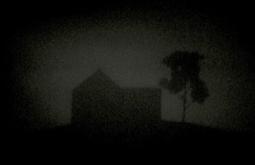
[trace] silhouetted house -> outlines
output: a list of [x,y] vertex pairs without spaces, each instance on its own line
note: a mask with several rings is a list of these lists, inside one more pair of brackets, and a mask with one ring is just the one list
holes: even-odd
[[160,120],[161,93],[160,89],[154,88],[121,88],[116,84],[106,75],[102,71],[98,70],[98,71],[89,77],[77,87],[73,90],[72,111],[72,123],[80,125],[86,125],[102,123],[106,124],[117,123],[122,123],[130,125],[135,125],[140,124],[146,122],[146,123]]

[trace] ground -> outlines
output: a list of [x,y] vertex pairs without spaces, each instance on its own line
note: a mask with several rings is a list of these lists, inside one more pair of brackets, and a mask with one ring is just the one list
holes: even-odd
[[255,134],[251,132],[239,132],[223,130],[201,126],[188,123],[161,122],[153,123],[139,127],[124,127],[122,124],[121,129],[119,124],[111,125],[106,129],[105,126],[102,130],[102,125],[99,125],[91,127],[79,127],[71,125],[62,126],[57,128],[15,133],[7,140],[13,141],[12,145],[23,145],[25,144],[42,146],[46,145],[61,146],[84,146],[87,148],[108,147],[106,146],[125,147],[161,147],[202,146],[204,145],[213,147],[214,145],[221,146],[227,146],[238,145],[242,146],[246,145],[249,146],[253,145]]

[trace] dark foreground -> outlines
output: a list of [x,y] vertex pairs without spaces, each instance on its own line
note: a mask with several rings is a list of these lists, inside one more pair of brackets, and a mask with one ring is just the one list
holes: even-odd
[[159,122],[161,123],[147,124],[137,127],[128,127],[119,123],[107,125],[93,125],[89,127],[81,127],[69,125],[56,128],[33,131],[10,132],[6,139],[10,146],[28,147],[34,147],[38,148],[42,147],[50,147],[65,148],[69,147],[76,148],[76,147],[89,149],[102,148],[124,148],[126,147],[131,148],[135,147],[142,148],[168,148],[193,147],[215,147],[252,146],[254,143],[254,132],[237,132],[217,129],[190,124],[166,122]]
[[91,125],[91,127],[80,127],[69,125],[56,128],[33,131],[21,131],[9,132],[4,141],[4,147],[0,146],[8,161],[33,160],[33,164],[38,162],[47,161],[44,163],[52,162],[52,159],[57,160],[56,163],[60,164],[59,161],[66,162],[67,159],[73,164],[77,161],[84,164],[91,162],[102,164],[109,161],[113,161],[117,164],[139,162],[143,164],[150,163],[161,164],[160,161],[167,162],[190,162],[191,158],[196,161],[199,160],[205,164],[212,161],[216,163],[218,159],[233,160],[239,158],[242,160],[254,159],[254,133],[250,132],[236,132],[216,129],[185,123],[161,122],[148,125],[144,125],[139,127],[127,127],[127,125],[122,123],[106,125]]

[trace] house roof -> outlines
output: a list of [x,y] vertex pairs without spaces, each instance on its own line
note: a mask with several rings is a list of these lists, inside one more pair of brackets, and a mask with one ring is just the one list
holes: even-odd
[[86,87],[89,86],[105,86],[113,88],[120,88],[119,85],[118,85],[108,76],[100,69],[99,69],[91,75],[77,86],[75,89],[79,89],[86,86]]
[[98,70],[89,76],[88,77],[88,78],[81,82],[74,90],[75,91],[80,91],[80,89],[84,89],[84,88],[88,89],[88,88],[93,90],[96,89],[103,89],[107,88],[121,90],[124,92],[132,92],[139,93],[143,92],[148,93],[154,92],[152,93],[159,93],[162,91],[158,88],[154,87],[121,87],[117,84],[107,75],[100,69],[98,69]]

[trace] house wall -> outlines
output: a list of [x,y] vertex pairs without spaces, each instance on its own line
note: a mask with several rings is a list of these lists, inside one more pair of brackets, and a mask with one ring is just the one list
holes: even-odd
[[161,105],[161,92],[159,89],[147,88],[120,88],[95,81],[92,83],[84,84],[73,90],[72,111],[72,123],[80,125],[93,125],[101,123],[105,125],[113,123],[117,123],[127,125],[141,125],[142,123],[146,123],[154,121],[159,121],[161,117],[161,111],[160,113]]
[[111,89],[103,88],[105,89],[95,90],[97,89],[91,90],[77,90],[73,92],[72,111],[72,123],[85,124],[90,124],[110,122],[120,120],[121,113],[120,110],[120,101],[121,95],[119,90],[115,89]]
[[160,94],[161,94],[160,90],[156,89],[142,89],[136,88],[138,89],[134,89],[130,88],[132,89],[125,89],[123,93],[123,101],[122,108],[125,113],[127,117],[127,120],[132,123],[137,124],[145,122],[148,123],[148,122],[159,121],[161,118],[161,113],[160,111],[161,107]]

